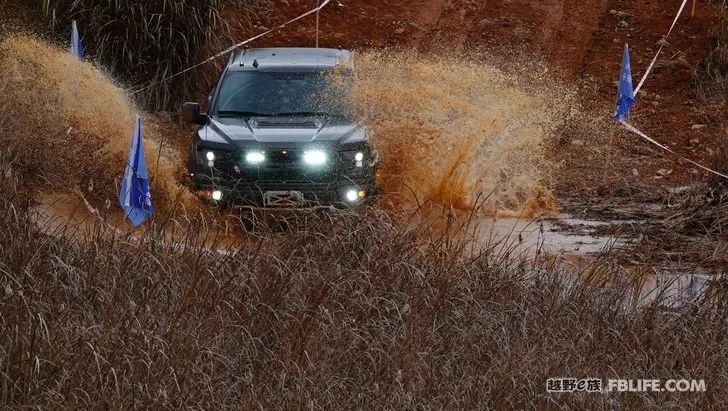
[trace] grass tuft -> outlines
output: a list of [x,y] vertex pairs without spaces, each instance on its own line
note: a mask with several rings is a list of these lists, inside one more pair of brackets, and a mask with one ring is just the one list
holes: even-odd
[[711,40],[711,48],[707,55],[698,65],[695,78],[698,91],[703,97],[708,99],[720,97],[724,97],[728,91],[728,6],[725,1],[720,6],[722,15],[720,23],[718,27],[712,29],[710,36]]
[[[230,26],[223,13],[225,5],[231,4],[246,12],[248,16],[255,16],[267,9],[269,0],[149,0],[145,1],[69,0],[15,0],[19,3],[42,12],[55,32],[65,35],[70,31],[70,20],[77,20],[85,46],[93,58],[125,82],[140,88],[153,84],[198,62],[231,43]],[[208,89],[214,81],[212,77],[214,70],[192,71],[140,93],[140,102],[147,107],[160,108],[170,108],[187,98],[194,97],[200,88]]]

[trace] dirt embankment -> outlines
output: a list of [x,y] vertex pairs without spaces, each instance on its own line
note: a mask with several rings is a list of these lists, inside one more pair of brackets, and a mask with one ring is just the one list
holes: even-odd
[[[632,1],[608,0],[477,1],[473,0],[405,0],[394,2],[371,0],[335,0],[321,14],[321,45],[365,49],[369,48],[400,47],[457,54],[477,50],[485,50],[504,59],[540,61],[561,79],[579,89],[580,102],[590,111],[590,117],[599,119],[598,130],[580,128],[565,131],[554,156],[568,164],[568,173],[555,184],[563,196],[576,191],[582,195],[625,194],[625,186],[642,185],[652,187],[670,186],[705,180],[706,174],[648,147],[636,137],[611,127],[608,118],[614,103],[623,43],[631,44],[634,78],[640,78],[657,48],[656,44],[667,31],[680,4],[680,0],[654,0]],[[644,87],[634,113],[633,122],[684,155],[707,163],[716,149],[716,141],[725,131],[728,108],[723,101],[705,102],[695,93],[694,68],[708,51],[709,33],[719,22],[718,6],[699,0],[693,13],[690,4],[672,35],[652,76]],[[309,18],[253,45],[314,45],[314,20]],[[276,13],[239,36],[243,37],[308,9],[316,2],[309,0],[276,1]],[[671,171],[666,175],[657,175],[658,169]]]

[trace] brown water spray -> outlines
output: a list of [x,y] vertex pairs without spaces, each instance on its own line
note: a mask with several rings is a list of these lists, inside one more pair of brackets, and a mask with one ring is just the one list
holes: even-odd
[[[32,36],[14,35],[0,41],[0,70],[3,74],[0,84],[0,105],[10,108],[14,114],[4,120],[3,128],[13,131],[8,137],[21,148],[27,147],[32,153],[27,156],[37,158],[38,173],[51,190],[81,190],[95,207],[116,206],[119,186],[131,140],[135,116],[140,111],[106,73],[89,62],[80,62],[64,49]],[[143,126],[147,167],[153,186],[153,199],[156,209],[160,210],[175,200],[194,202],[193,197],[176,181],[182,160],[178,151],[170,149],[162,150],[157,167],[162,137],[150,121],[144,119]]]
[[[490,65],[481,63],[483,57],[434,57],[396,51],[369,51],[357,54],[355,106],[373,132],[373,143],[381,155],[380,187],[388,194],[398,193],[399,201],[411,201],[414,194],[419,202],[432,200],[461,209],[472,209],[479,198],[486,214],[532,216],[555,211],[555,202],[544,182],[552,167],[545,157],[545,142],[557,129],[570,109],[569,97],[551,85],[540,86],[532,71],[526,75],[508,74]],[[520,71],[538,67],[518,65]]]

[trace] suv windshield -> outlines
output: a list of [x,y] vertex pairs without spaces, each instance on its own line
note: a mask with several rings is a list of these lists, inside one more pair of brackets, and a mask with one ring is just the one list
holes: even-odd
[[[324,71],[322,72],[233,72],[228,74],[224,80],[218,95],[215,112],[219,115],[317,115],[344,116],[351,97],[351,76],[335,76],[333,72]],[[343,77],[343,81],[338,81],[339,77]]]

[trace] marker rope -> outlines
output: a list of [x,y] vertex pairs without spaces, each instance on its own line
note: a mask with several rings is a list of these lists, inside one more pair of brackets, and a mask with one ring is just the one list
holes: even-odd
[[181,75],[203,65],[207,64],[224,55],[253,41],[263,37],[275,31],[287,26],[321,10],[329,4],[331,0],[324,0],[320,5],[290,20],[276,26],[255,36],[240,42],[202,61],[179,72],[164,78],[159,81],[132,92],[131,95],[134,95],[165,82],[171,79]]
[[660,143],[648,136],[644,133],[625,121],[620,122],[626,129],[636,134],[651,143],[676,156],[687,162],[715,175],[728,179],[728,175],[718,172],[692,160],[681,155],[676,152],[668,147]]
[[[658,58],[662,51],[665,46],[665,42],[661,42],[661,44],[656,54],[651,62],[634,92],[634,97],[636,97],[638,93],[644,84],[654,67]],[[687,4],[688,0],[684,0],[677,14],[674,19],[668,33],[662,38],[666,40],[670,35],[675,27],[685,8]]]

